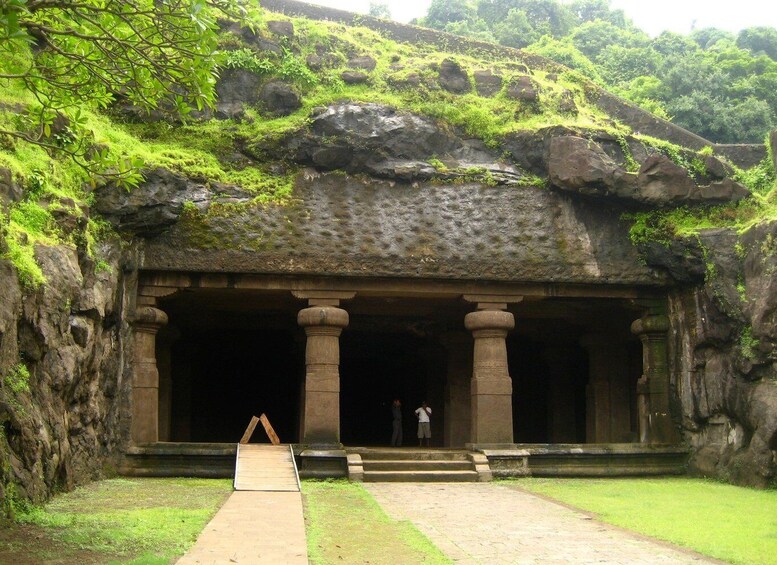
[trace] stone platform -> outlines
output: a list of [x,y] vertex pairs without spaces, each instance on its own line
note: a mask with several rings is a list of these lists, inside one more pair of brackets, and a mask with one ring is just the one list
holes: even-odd
[[[482,481],[491,479],[482,473],[491,473],[495,478],[525,476],[556,477],[651,476],[686,474],[688,447],[673,445],[615,444],[516,444],[508,448],[490,449],[484,446],[475,451],[448,449],[349,447],[326,450],[310,450],[294,444],[293,449],[301,478],[346,477],[369,481],[467,480]],[[120,475],[154,477],[177,476],[234,478],[236,445],[219,443],[160,443],[129,448],[119,469]]]

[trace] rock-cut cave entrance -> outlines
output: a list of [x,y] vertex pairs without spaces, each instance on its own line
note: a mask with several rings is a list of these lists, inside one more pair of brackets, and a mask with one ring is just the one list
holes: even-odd
[[[239,440],[252,415],[267,414],[282,442],[295,443],[302,439],[306,333],[297,323],[297,313],[306,306],[287,291],[265,292],[222,288],[184,290],[159,302],[171,321],[157,336],[157,360],[160,376],[160,441],[233,443]],[[516,329],[507,336],[508,365],[513,382],[513,440],[518,443],[591,443],[636,441],[636,382],[641,372],[641,346],[628,327],[638,315],[621,300],[551,299],[524,302],[510,307],[516,318]],[[408,298],[359,296],[343,304],[351,319],[340,338],[340,436],[344,445],[387,446],[391,436],[391,401],[398,397],[403,404],[405,446],[417,444],[414,410],[425,399],[434,410],[432,420],[433,446],[463,447],[469,436],[472,335],[463,328],[463,319],[473,306],[452,298]],[[253,441],[266,441],[259,429]]]
[[417,426],[414,411],[425,399],[433,409],[432,427],[433,445],[442,447],[444,414],[443,391],[445,376],[445,357],[443,349],[431,339],[405,332],[345,331],[341,340],[341,437],[344,444],[364,446],[389,446],[392,432],[392,403],[395,398],[402,402],[404,445],[415,446]]
[[[296,323],[296,301],[287,293],[260,293],[231,289],[199,289],[182,291],[159,304],[169,316],[169,325],[158,334],[157,355],[160,377],[159,429],[161,441],[237,443],[253,415],[266,414],[282,442],[293,443],[299,441],[301,392],[304,375],[304,336]],[[251,441],[268,442],[260,427]]]
[[[185,338],[171,347],[171,382],[170,440],[176,441],[219,442],[237,443],[252,416],[265,412],[282,442],[295,442],[299,435],[300,364],[293,334],[285,331],[249,330],[220,330],[188,331]],[[253,441],[265,441],[258,429]]]

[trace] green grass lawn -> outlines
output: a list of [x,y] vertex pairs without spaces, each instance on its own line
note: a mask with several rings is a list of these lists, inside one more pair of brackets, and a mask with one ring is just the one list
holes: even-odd
[[369,563],[375,565],[392,565],[409,563],[447,564],[452,562],[409,522],[392,520],[360,484],[343,481],[303,481],[302,486],[309,559],[312,564],[317,565]]
[[[19,523],[2,533],[0,547],[0,562],[29,563],[106,563],[167,564],[186,551],[232,490],[231,480],[193,479],[114,479],[96,482],[56,497],[43,507],[33,508],[17,517]],[[28,538],[36,541],[28,543]]]
[[680,478],[638,479],[609,479],[523,479],[507,481],[503,483],[547,496],[572,506],[592,512],[603,521],[659,539],[668,541],[713,557],[734,563],[758,565],[777,564],[777,490],[762,491],[738,487],[700,479]]
[[[94,483],[55,497],[48,505],[20,514],[18,523],[0,526],[0,563],[29,564],[87,564],[130,563],[146,565],[168,563],[185,552],[232,490],[230,480],[194,479],[113,479]],[[777,565],[777,491],[758,491],[697,479],[674,478],[666,479],[517,479],[500,483],[541,494],[596,514],[601,520],[717,558],[739,564]],[[360,484],[343,481],[302,481],[309,556],[312,564],[359,563],[381,564],[412,563],[444,564],[452,562],[409,522],[391,519]]]

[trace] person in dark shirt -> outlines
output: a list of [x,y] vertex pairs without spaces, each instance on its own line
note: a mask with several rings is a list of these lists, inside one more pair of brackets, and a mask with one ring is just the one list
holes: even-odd
[[392,423],[393,429],[391,441],[391,447],[401,447],[403,438],[402,435],[402,417],[401,402],[399,399],[395,399],[392,404],[392,415],[393,419]]

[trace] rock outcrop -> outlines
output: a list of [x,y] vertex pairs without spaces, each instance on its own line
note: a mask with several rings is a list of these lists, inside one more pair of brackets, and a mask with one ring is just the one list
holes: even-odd
[[665,155],[653,154],[646,157],[637,173],[629,173],[611,158],[598,143],[592,140],[574,136],[560,136],[549,139],[547,163],[551,185],[559,189],[588,196],[613,197],[652,207],[666,207],[687,204],[736,202],[751,195],[745,187],[729,178],[722,177],[725,173],[724,165],[714,158],[708,158],[708,173],[714,180],[700,186],[686,169],[678,165]]
[[692,447],[690,472],[760,488],[777,485],[777,280],[774,275],[777,268],[777,221],[754,226],[741,236],[731,230],[708,230],[693,242],[674,241],[665,253],[651,252],[644,255],[653,267],[665,269],[678,281],[693,284],[681,287],[670,293],[670,359],[677,402],[675,409],[677,424]]
[[206,183],[193,181],[181,175],[160,168],[147,172],[143,183],[137,188],[131,191],[122,190],[113,185],[105,185],[95,190],[95,201],[93,209],[111,222],[118,230],[128,232],[141,237],[148,237],[157,235],[177,222],[186,205],[192,206],[201,211],[206,211],[212,203],[233,203],[250,201],[251,197],[247,192],[237,187],[213,183]]
[[65,246],[37,246],[36,258],[48,282],[35,292],[22,291],[15,272],[6,261],[0,261],[0,371],[5,379],[0,394],[0,496],[6,512],[15,501],[43,502],[55,491],[67,490],[76,485],[111,473],[127,423],[120,410],[121,400],[127,393],[128,381],[125,374],[128,328],[123,312],[127,295],[118,244],[107,244],[100,250],[110,266],[95,272],[95,263],[73,248]]

